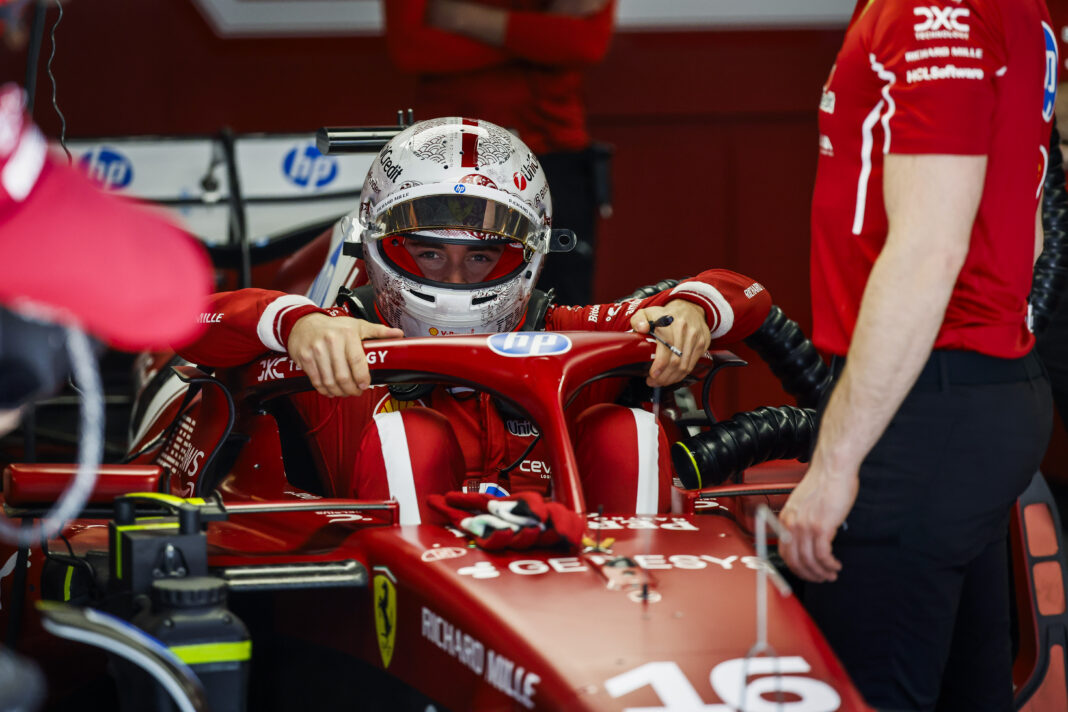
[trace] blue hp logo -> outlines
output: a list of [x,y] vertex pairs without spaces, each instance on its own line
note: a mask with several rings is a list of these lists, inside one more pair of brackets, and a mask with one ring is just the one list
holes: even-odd
[[461,194],[465,192],[466,191],[466,187],[462,184],[456,184],[454,187],[454,192]]
[[492,351],[503,356],[516,357],[555,355],[563,354],[571,349],[572,343],[566,335],[542,332],[509,332],[490,335],[486,341]]
[[1043,26],[1045,42],[1045,76],[1043,106],[1043,117],[1046,122],[1053,119],[1057,84],[1058,64],[1058,52],[1055,33],[1049,25],[1043,22]]
[[124,155],[113,149],[101,146],[93,149],[83,155],[79,160],[79,166],[92,181],[105,190],[119,190],[125,188],[131,183],[133,176],[133,167],[131,161]]
[[338,165],[335,158],[322,155],[314,144],[308,144],[302,147],[298,146],[289,151],[286,155],[283,162],[283,173],[288,180],[299,187],[317,189],[324,187],[335,179],[338,174]]

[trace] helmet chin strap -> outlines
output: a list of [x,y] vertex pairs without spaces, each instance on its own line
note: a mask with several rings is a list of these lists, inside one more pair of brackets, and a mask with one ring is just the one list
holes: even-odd
[[385,323],[375,306],[373,286],[368,283],[354,289],[343,286],[339,288],[335,301],[336,306],[346,306],[350,314],[356,318],[379,324]]

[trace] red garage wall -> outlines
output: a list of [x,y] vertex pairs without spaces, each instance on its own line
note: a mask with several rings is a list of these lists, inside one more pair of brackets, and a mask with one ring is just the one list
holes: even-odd
[[[607,61],[589,74],[591,124],[595,136],[616,144],[616,212],[603,226],[596,290],[604,298],[626,293],[631,285],[693,273],[705,265],[728,267],[761,280],[778,304],[808,331],[811,325],[808,292],[808,213],[817,157],[815,102],[841,39],[840,31],[783,31],[683,33],[618,33]],[[788,401],[766,368],[756,367],[726,375],[716,398],[725,412]]]
[[[732,268],[761,280],[785,311],[810,331],[808,276],[808,212],[816,162],[816,102],[841,39],[842,30],[771,30],[759,31],[619,32],[604,63],[589,71],[588,102],[592,133],[615,146],[615,215],[602,223],[595,293],[604,301],[664,277],[687,275],[711,265]],[[219,39],[188,0],[119,1],[71,2],[58,31],[55,65],[59,100],[71,136],[167,133],[212,133],[227,125],[237,131],[310,131],[324,125],[393,123],[397,108],[412,106],[412,81],[389,66],[382,37],[302,39]],[[715,393],[722,413],[789,401],[765,367],[757,364],[741,373],[725,373]],[[58,136],[59,122],[48,104],[50,88],[42,63],[49,49],[46,37],[39,76],[37,118],[49,135]],[[0,78],[22,81],[26,65],[23,52],[0,51]]]

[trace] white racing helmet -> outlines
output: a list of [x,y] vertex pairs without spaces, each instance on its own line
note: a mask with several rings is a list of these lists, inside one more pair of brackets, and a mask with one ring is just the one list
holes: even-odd
[[[573,248],[573,234],[551,230],[551,200],[545,174],[536,158],[523,142],[501,127],[481,120],[450,117],[417,122],[389,141],[376,158],[363,185],[357,225],[348,238],[363,242],[363,254],[381,318],[410,336],[507,332],[520,324],[547,253]],[[461,244],[500,243],[504,248],[495,268],[479,282],[458,284],[432,280],[423,273],[404,245],[409,238],[424,243]]]

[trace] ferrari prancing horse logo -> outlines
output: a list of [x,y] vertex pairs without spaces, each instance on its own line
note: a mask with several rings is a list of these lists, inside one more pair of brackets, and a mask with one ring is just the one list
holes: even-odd
[[376,567],[377,570],[385,570],[385,574],[376,574],[373,583],[373,605],[376,636],[384,668],[389,667],[394,649],[396,628],[396,591],[391,574],[383,568]]

